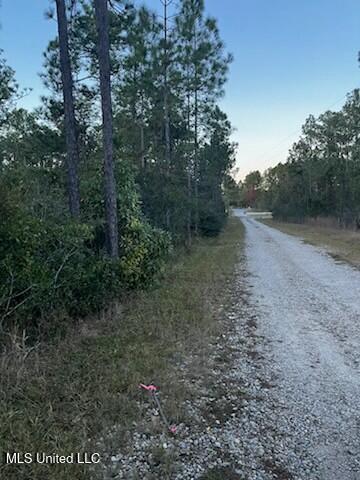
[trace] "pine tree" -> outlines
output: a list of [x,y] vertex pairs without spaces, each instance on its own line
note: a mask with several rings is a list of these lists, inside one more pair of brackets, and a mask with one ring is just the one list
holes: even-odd
[[118,246],[117,194],[114,170],[113,139],[113,127],[110,74],[110,56],[109,52],[110,48],[109,37],[109,20],[107,0],[95,0],[95,13],[98,37],[98,55],[100,78],[100,84],[102,113],[103,135],[104,161],[105,193],[105,201],[108,253],[113,258],[118,258],[119,253]]
[[66,137],[68,184],[69,206],[71,215],[76,218],[80,213],[80,205],[79,182],[77,170],[79,161],[75,115],[73,93],[73,83],[69,51],[68,33],[65,0],[56,0],[57,20],[60,57],[60,64],[64,105],[64,117]]
[[[205,17],[204,0],[183,0],[176,24],[177,30],[176,34],[177,38],[178,63],[183,73],[183,81],[184,85],[188,134],[188,138],[193,138],[192,145],[193,154],[189,158],[188,170],[192,176],[192,182],[188,181],[189,186],[193,182],[194,204],[194,229],[196,234],[198,233],[199,217],[199,194],[198,190],[199,180],[199,150],[201,141],[203,117],[206,108],[215,103],[216,99],[222,94],[222,88],[226,80],[226,74],[232,58],[224,52],[224,46],[220,38],[215,19]],[[188,188],[190,197],[192,188]]]
[[161,0],[163,7],[163,77],[163,91],[164,113],[164,122],[165,144],[165,163],[169,166],[171,162],[171,150],[170,127],[169,98],[168,71],[169,67],[170,55],[169,48],[170,50],[169,33],[169,7],[172,3],[173,0]]

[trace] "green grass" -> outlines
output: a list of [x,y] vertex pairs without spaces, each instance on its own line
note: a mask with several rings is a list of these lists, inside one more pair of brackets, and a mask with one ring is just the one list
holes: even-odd
[[359,268],[360,266],[360,233],[349,230],[341,229],[310,224],[300,224],[281,222],[270,220],[262,220],[262,222],[283,232],[303,238],[305,242],[317,246],[324,247],[332,256],[338,260],[346,262]]
[[[0,408],[0,443],[2,452],[41,452],[67,455],[73,452],[95,452],[102,448],[110,451],[126,445],[126,432],[131,432],[143,416],[146,400],[138,387],[139,382],[158,384],[166,395],[166,412],[175,423],[181,421],[185,413],[181,405],[189,394],[184,384],[178,384],[174,375],[176,363],[190,352],[205,349],[218,326],[216,308],[218,302],[224,303],[225,287],[232,277],[243,238],[243,227],[239,220],[231,217],[225,230],[217,239],[199,239],[191,254],[182,253],[170,264],[164,277],[157,287],[147,291],[135,293],[96,317],[75,325],[62,341],[52,345],[42,345],[30,351],[19,335],[14,337],[11,349],[2,356],[0,368],[1,379]],[[76,480],[102,477],[99,470],[90,471],[88,466],[69,465],[29,465],[5,466],[0,465],[0,477],[9,480],[21,479],[32,480]],[[95,443],[100,440],[101,446]]]

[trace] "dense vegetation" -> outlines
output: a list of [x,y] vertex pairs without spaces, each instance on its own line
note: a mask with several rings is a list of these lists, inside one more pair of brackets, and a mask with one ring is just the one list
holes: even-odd
[[309,218],[327,217],[342,226],[360,228],[360,94],[358,89],[349,94],[344,107],[338,112],[328,111],[316,118],[309,116],[302,129],[302,135],[291,149],[286,163],[270,168],[262,175],[257,171],[251,172],[239,186],[232,184],[231,192],[234,203],[272,210],[275,218],[299,222]]
[[173,244],[184,244],[189,248],[196,235],[217,235],[223,226],[227,216],[222,187],[234,160],[234,146],[230,141],[231,125],[216,103],[222,94],[231,57],[225,52],[215,20],[205,16],[203,0],[182,0],[176,9],[170,0],[163,0],[163,22],[154,12],[126,1],[108,3],[104,0],[56,1],[56,11],[48,11],[49,17],[57,17],[59,37],[50,42],[44,56],[44,71],[42,76],[47,92],[40,107],[29,112],[16,105],[23,94],[15,80],[15,74],[0,51],[0,312],[2,337],[15,326],[29,335],[57,333],[64,320],[97,310],[126,289],[147,286],[161,270]]

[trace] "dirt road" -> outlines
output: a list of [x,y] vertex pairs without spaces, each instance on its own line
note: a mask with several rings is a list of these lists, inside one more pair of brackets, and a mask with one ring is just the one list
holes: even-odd
[[[292,445],[288,453],[295,456],[301,478],[320,478],[324,480],[360,480],[360,378],[359,371],[360,349],[360,272],[344,264],[340,264],[321,250],[305,244],[299,239],[287,235],[262,224],[246,216],[242,210],[236,210],[235,214],[240,217],[246,227],[246,255],[252,306],[256,311],[257,321],[257,335],[264,340],[259,348],[264,363],[273,373],[273,383],[270,395],[272,402],[281,406],[282,413],[275,413],[274,423],[284,432],[284,463],[292,463],[291,459],[286,458],[289,438]],[[311,462],[308,471],[302,464],[302,460]]]

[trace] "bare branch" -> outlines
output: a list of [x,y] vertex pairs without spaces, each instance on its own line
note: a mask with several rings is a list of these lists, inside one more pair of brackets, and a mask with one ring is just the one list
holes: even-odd
[[2,302],[3,304],[6,300],[7,304],[7,309],[11,301],[12,300],[26,293],[31,289],[32,289],[34,285],[33,284],[28,287],[20,292],[19,292],[14,295],[9,296],[8,298]]
[[63,262],[61,264],[55,275],[53,285],[55,289],[56,287],[57,280],[66,263],[68,260],[77,250],[78,249],[74,248],[64,256]]
[[7,302],[5,309],[5,312],[7,312],[9,308],[12,297],[13,292],[14,280],[14,276],[12,272],[10,272],[11,280],[9,296]]
[[97,78],[93,75],[90,75],[86,76],[82,78],[74,79],[73,81],[74,85],[75,83],[79,83],[88,79],[93,79]]
[[27,301],[31,298],[31,295],[30,295],[27,297],[19,303],[9,311],[7,312],[2,316],[1,322],[2,324],[3,320],[13,313],[21,306]]

